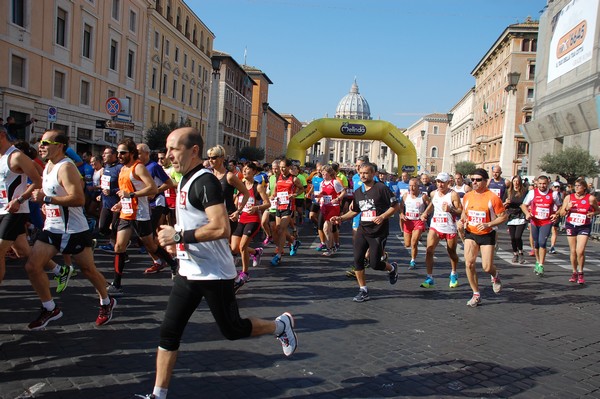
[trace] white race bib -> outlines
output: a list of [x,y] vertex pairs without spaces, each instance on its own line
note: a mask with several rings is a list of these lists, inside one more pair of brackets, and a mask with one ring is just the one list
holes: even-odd
[[125,197],[121,199],[121,202],[122,208],[121,212],[126,215],[129,215],[134,213],[133,208],[132,198],[125,198]]
[[572,213],[567,217],[567,222],[575,226],[581,226],[585,224],[587,219],[587,215],[583,213]]
[[324,205],[331,204],[332,198],[332,196],[330,195],[323,195],[321,198],[322,202]]
[[282,205],[288,205],[289,203],[289,193],[287,192],[278,192],[277,195],[277,199],[279,204]]
[[371,222],[377,217],[376,212],[376,210],[369,210],[367,211],[362,211],[361,216],[361,221],[370,222]]
[[550,210],[551,209],[547,208],[536,207],[535,218],[539,220],[546,220],[550,218]]
[[499,197],[501,196],[501,190],[496,188],[490,188],[490,192],[491,191]]
[[411,208],[407,207],[405,213],[406,218],[409,220],[418,220],[420,215],[419,208]]
[[51,204],[45,204],[46,222],[46,226],[55,229],[62,231],[65,231],[65,224],[61,213],[61,209],[59,205]]
[[7,205],[9,201],[8,196],[8,195],[5,182],[0,182],[0,205]]
[[185,243],[184,243],[181,242],[176,244],[176,255],[178,259],[189,260],[190,258],[188,253],[185,248]]
[[100,185],[102,189],[105,189],[110,190],[110,180],[111,180],[110,176],[106,175],[102,175],[100,179]]
[[486,212],[482,211],[468,210],[468,224],[472,226],[476,226],[480,224],[485,223],[486,219]]

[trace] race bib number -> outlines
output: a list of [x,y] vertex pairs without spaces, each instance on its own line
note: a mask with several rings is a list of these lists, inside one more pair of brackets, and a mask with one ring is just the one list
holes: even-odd
[[165,198],[170,198],[171,196],[171,190],[167,189],[169,190],[165,190],[164,193]]
[[186,244],[181,242],[176,244],[176,255],[178,259],[187,260],[191,259],[190,258],[185,246],[185,245]]
[[377,217],[376,212],[375,210],[369,210],[367,211],[362,211],[361,216],[361,221],[367,222],[371,222]]
[[433,214],[435,215],[432,218],[432,223],[435,224],[441,225],[444,224],[448,224],[449,220],[448,216],[439,214],[437,215]]
[[536,207],[535,218],[539,220],[546,220],[550,218],[550,210],[551,209],[547,208]]
[[242,211],[247,213],[251,210],[249,209],[254,206],[254,201],[256,200],[252,197],[249,197]]
[[476,226],[478,225],[486,222],[486,212],[482,211],[468,210],[468,224],[472,226]]
[[121,202],[122,207],[121,212],[126,215],[130,215],[134,213],[133,208],[133,203],[131,198],[123,198],[122,197]]
[[105,189],[110,190],[110,176],[106,175],[102,175],[100,179],[100,185],[102,189]]
[[277,195],[277,199],[279,204],[282,205],[288,205],[289,203],[289,193],[287,192],[278,192]]
[[325,195],[321,197],[322,201],[323,204],[326,205],[331,204],[332,198],[332,196],[330,195]]
[[64,221],[62,217],[61,209],[59,205],[51,204],[45,204],[46,222],[46,226],[63,231],[65,230],[65,226]]
[[0,205],[7,205],[9,201],[7,192],[6,185],[3,181],[1,184],[0,182]]
[[270,209],[272,210],[276,210],[277,208],[277,199],[270,199],[270,205],[271,203]]
[[409,220],[418,220],[420,216],[419,208],[409,208],[407,207],[405,214],[406,218]]
[[491,191],[499,197],[501,196],[501,190],[496,188],[490,188],[490,192]]
[[567,217],[567,222],[575,226],[581,226],[585,224],[587,219],[587,215],[582,213],[572,213]]

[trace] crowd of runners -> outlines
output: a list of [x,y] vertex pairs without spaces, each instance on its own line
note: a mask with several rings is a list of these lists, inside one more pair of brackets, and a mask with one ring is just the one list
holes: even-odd
[[[126,293],[126,273],[135,273],[126,252],[131,243],[149,256],[145,275],[170,271],[173,287],[160,333],[155,390],[147,398],[165,398],[182,334],[189,318],[204,297],[224,336],[233,339],[272,333],[280,340],[285,356],[293,354],[297,346],[293,316],[286,311],[273,321],[240,317],[235,296],[250,280],[252,266],[276,267],[289,263],[303,244],[298,237],[298,228],[309,223],[303,232],[314,231],[318,256],[335,259],[340,249],[340,224],[351,221],[353,264],[345,273],[357,281],[358,292],[352,301],[363,302],[370,299],[365,273],[366,268],[386,272],[391,285],[396,283],[401,268],[424,270],[421,288],[434,288],[441,275],[447,275],[449,288],[459,287],[460,247],[465,273],[473,294],[466,304],[474,308],[482,301],[475,260],[479,257],[495,293],[501,292],[502,283],[494,262],[498,234],[509,234],[515,264],[527,263],[523,236],[527,230],[536,274],[543,275],[547,253],[553,253],[558,228],[565,228],[570,248],[572,272],[569,282],[584,285],[585,248],[591,231],[592,218],[600,212],[598,204],[583,176],[570,187],[541,175],[530,183],[517,176],[505,179],[496,165],[490,177],[485,169],[477,169],[467,177],[459,173],[413,176],[404,171],[399,178],[378,170],[365,155],[357,158],[354,170],[342,171],[337,163],[319,164],[309,169],[283,156],[268,163],[231,159],[221,146],[204,149],[201,135],[192,128],[177,129],[168,137],[165,149],[154,152],[145,144],[126,139],[114,147],[106,147],[102,154],[75,154],[62,130],[46,130],[36,148],[17,142],[0,126],[0,283],[5,277],[5,255],[26,259],[25,268],[42,305],[41,314],[27,326],[34,331],[63,316],[50,291],[50,280],[56,280],[56,294],[63,292],[78,271],[91,282],[99,296],[100,310],[95,322],[99,327],[111,321],[118,298]],[[398,223],[410,257],[400,263],[397,254],[385,252],[391,223]],[[94,249],[114,254],[114,276],[109,283],[94,264]],[[445,242],[450,264],[450,272],[439,271],[434,277],[434,253],[441,240]],[[65,264],[57,264],[51,259],[60,253]],[[419,254],[420,240],[425,239],[425,254]],[[107,242],[96,249],[97,238]]]

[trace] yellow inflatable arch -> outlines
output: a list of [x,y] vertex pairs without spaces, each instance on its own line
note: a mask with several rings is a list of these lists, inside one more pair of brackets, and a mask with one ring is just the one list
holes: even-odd
[[329,118],[322,118],[312,122],[293,136],[288,145],[286,156],[290,159],[300,160],[303,165],[306,157],[306,150],[315,143],[324,138],[367,140],[381,140],[397,155],[398,174],[407,171],[411,175],[416,175],[417,167],[417,155],[414,145],[402,132],[389,122],[378,120],[360,120]]

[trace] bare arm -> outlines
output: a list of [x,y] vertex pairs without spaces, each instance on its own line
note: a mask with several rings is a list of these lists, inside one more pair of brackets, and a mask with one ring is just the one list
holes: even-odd
[[[79,172],[74,164],[70,162],[65,162],[60,168],[57,175],[59,183],[62,185],[66,192],[66,196],[57,196],[51,197],[50,203],[52,204],[69,207],[79,207],[85,205],[85,197]],[[32,191],[31,199],[32,201],[42,203],[45,196],[44,192],[40,188]]]
[[[229,238],[230,232],[230,227],[228,215],[224,204],[218,204],[205,208],[205,212],[208,219],[208,223],[194,230],[194,237],[197,242],[202,242],[213,241],[224,238]],[[173,237],[175,233],[174,227],[162,224],[161,229],[158,233],[158,238],[160,245],[164,246],[174,244]]]
[[[144,188],[138,191],[135,191],[135,196],[138,197],[153,196],[157,194],[158,190],[157,186],[146,167],[140,163],[135,167],[134,174],[145,184]],[[121,190],[117,192],[120,198],[129,197],[129,191]]]

